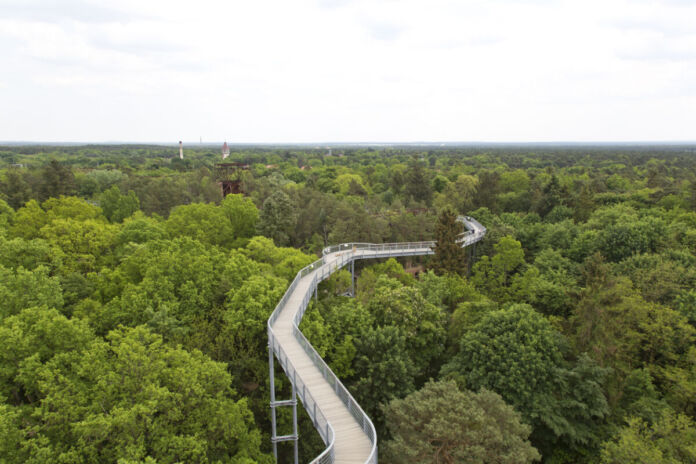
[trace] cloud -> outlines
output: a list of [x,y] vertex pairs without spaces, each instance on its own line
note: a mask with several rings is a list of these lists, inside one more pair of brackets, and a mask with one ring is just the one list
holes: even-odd
[[392,41],[398,39],[404,32],[406,28],[403,26],[384,21],[366,20],[363,23],[365,28],[369,33],[372,38],[385,41]]
[[354,2],[354,0],[318,0],[318,3],[321,7],[331,9],[343,7],[347,6]]
[[144,17],[140,14],[130,11],[124,11],[116,8],[106,7],[101,3],[84,0],[63,0],[59,2],[36,0],[12,0],[3,2],[3,19],[15,19],[29,21],[52,22],[58,22],[66,20],[93,23],[125,22]]
[[564,139],[677,138],[694,130],[696,115],[684,111],[685,104],[695,105],[696,44],[690,31],[696,20],[693,7],[639,0],[533,1],[488,0],[313,0],[246,2],[139,0],[29,0],[1,2],[0,51],[7,69],[0,91],[0,139],[138,140],[221,139],[265,142],[339,140],[559,140]]

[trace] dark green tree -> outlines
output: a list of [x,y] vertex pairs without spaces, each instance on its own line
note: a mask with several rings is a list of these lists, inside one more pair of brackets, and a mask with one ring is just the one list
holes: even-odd
[[41,175],[41,182],[39,185],[39,197],[41,201],[45,200],[52,197],[57,197],[61,195],[69,196],[75,194],[76,190],[75,178],[71,169],[54,159],[43,167]]
[[25,175],[18,169],[8,169],[5,173],[5,181],[0,184],[0,190],[5,194],[8,204],[16,210],[23,206],[28,201],[32,198],[31,186],[25,179]]
[[427,205],[430,205],[432,200],[432,187],[425,170],[421,163],[416,160],[412,160],[405,175],[404,192],[407,198],[411,198],[416,201],[421,202]]
[[434,256],[431,262],[431,267],[436,273],[441,274],[451,273],[463,275],[466,271],[467,266],[466,257],[466,251],[457,241],[463,228],[457,221],[457,215],[450,209],[445,209],[440,214],[436,230],[436,244],[434,250]]

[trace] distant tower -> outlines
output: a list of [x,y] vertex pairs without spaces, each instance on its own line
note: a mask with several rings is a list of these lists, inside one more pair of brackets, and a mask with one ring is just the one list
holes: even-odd
[[227,158],[230,154],[230,150],[228,145],[226,141],[225,141],[222,148],[222,158],[223,160]]
[[182,161],[184,157],[183,154],[183,145],[182,141],[179,141],[179,156]]

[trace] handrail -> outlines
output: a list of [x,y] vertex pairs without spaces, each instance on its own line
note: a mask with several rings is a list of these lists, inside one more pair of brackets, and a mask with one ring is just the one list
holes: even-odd
[[[350,413],[362,427],[372,445],[366,464],[377,464],[377,437],[373,423],[357,402],[299,329],[299,325],[318,284],[343,266],[357,259],[416,254],[432,254],[435,242],[431,241],[376,244],[366,243],[346,243],[324,248],[322,258],[301,269],[291,283],[267,321],[267,329],[270,347],[297,391],[307,412],[327,447],[312,463],[330,464],[334,462],[335,431],[313,397],[277,339],[273,330],[273,325],[301,280],[311,273],[315,273],[304,295],[298,310],[293,317],[293,335],[326,380],[333,388]],[[460,216],[457,220],[463,223],[469,233],[457,241],[464,247],[481,240],[486,232],[486,228],[472,218]],[[327,258],[332,255],[337,259],[331,260]]]

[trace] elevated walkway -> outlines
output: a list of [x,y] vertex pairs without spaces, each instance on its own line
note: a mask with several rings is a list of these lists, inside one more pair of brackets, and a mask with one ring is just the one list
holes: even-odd
[[[323,257],[301,270],[291,284],[269,319],[268,326],[273,448],[277,460],[277,442],[295,441],[295,463],[297,463],[297,427],[296,398],[299,398],[327,447],[312,463],[350,463],[361,464],[377,462],[377,439],[374,427],[371,421],[340,381],[313,348],[298,327],[310,300],[316,293],[318,284],[337,270],[349,264],[352,272],[354,261],[360,259],[382,258],[433,254],[434,241],[378,244],[349,243],[328,247],[323,252]],[[293,399],[276,402],[274,382],[274,356],[278,360],[293,387]],[[461,216],[457,219],[467,228],[457,241],[464,247],[474,244],[484,237],[487,229],[472,218]],[[277,436],[275,408],[283,406],[293,406],[293,435]]]

